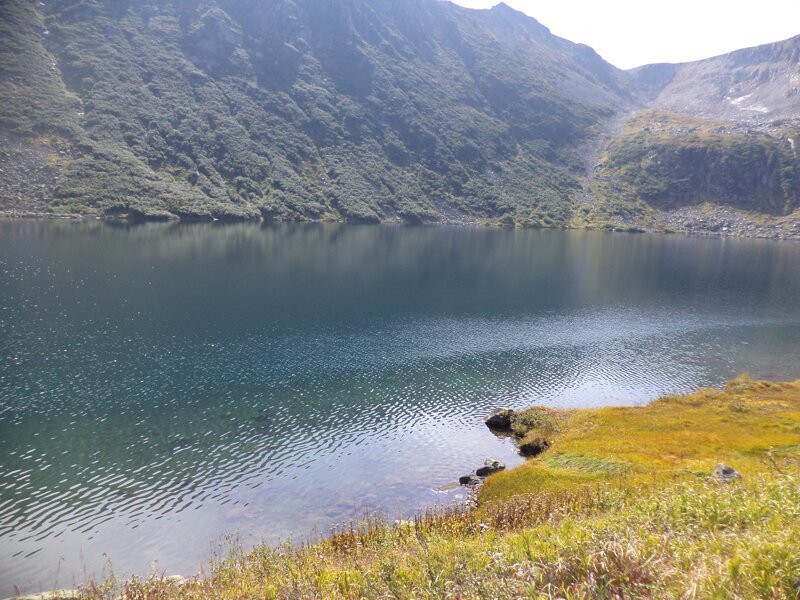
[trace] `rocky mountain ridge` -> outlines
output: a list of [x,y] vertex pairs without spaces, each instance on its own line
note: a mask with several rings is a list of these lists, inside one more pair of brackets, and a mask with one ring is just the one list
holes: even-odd
[[767,120],[800,118],[800,35],[787,40],[738,50],[728,54],[688,63],[651,65],[631,70],[634,79],[642,85],[649,86],[650,96],[647,103],[654,108],[740,122],[758,123]]

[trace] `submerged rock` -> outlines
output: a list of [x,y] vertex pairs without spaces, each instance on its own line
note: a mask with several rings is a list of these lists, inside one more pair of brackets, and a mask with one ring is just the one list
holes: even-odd
[[499,408],[484,419],[485,425],[491,429],[502,431],[507,431],[511,429],[512,419],[514,415],[514,411],[509,408]]
[[505,469],[506,468],[505,464],[500,461],[495,460],[491,459],[487,459],[484,464],[484,466],[476,470],[476,475],[482,478],[486,477],[494,473]]
[[257,415],[250,418],[250,422],[252,423],[255,430],[260,433],[269,433],[272,425],[272,418],[267,408],[262,408]]
[[712,474],[713,478],[724,483],[728,483],[742,478],[741,474],[731,467],[720,462],[714,469]]
[[504,463],[500,461],[492,459],[486,459],[484,466],[479,468],[473,473],[459,477],[459,484],[463,486],[475,486],[481,483],[484,478],[494,473],[505,469],[506,467]]

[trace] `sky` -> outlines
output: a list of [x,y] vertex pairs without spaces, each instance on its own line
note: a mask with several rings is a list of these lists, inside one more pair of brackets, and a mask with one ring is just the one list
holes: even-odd
[[[557,35],[592,47],[608,61],[622,69],[658,62],[681,62],[710,57],[737,49],[785,39],[800,34],[800,0],[661,0],[657,3],[650,0],[505,0],[507,4],[535,18]],[[452,0],[457,4],[473,8],[490,8],[500,0]]]

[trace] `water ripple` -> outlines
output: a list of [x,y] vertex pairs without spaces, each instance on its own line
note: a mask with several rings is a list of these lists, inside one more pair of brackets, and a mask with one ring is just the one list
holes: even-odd
[[[519,462],[511,444],[488,434],[480,417],[498,405],[590,406],[640,402],[664,394],[722,382],[742,369],[773,377],[800,376],[799,246],[715,243],[711,240],[612,236],[535,232],[502,232],[344,227],[337,236],[320,238],[319,229],[205,228],[98,230],[90,242],[81,227],[61,231],[44,224],[0,225],[0,561],[0,580],[35,588],[86,568],[98,572],[107,553],[118,572],[147,572],[151,559],[170,571],[195,571],[215,538],[234,530],[248,532],[250,541],[306,537],[373,507],[398,515],[461,496],[433,491],[491,456]],[[235,240],[239,254],[229,252],[226,235]]]

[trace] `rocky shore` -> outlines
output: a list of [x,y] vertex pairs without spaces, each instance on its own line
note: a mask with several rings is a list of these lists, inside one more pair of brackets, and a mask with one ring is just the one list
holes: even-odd
[[659,217],[665,229],[692,234],[771,239],[780,240],[800,240],[800,218],[796,215],[781,217],[774,217],[742,210],[731,207],[705,204],[697,206],[687,207],[660,213]]

